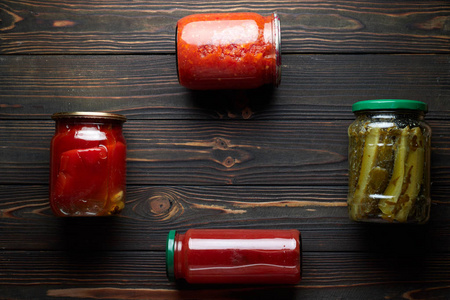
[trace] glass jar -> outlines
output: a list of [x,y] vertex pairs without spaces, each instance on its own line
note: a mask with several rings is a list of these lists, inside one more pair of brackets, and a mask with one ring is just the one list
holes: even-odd
[[427,104],[419,101],[407,100],[382,99],[356,102],[352,107],[357,119],[348,127],[349,145],[348,153],[349,167],[349,179],[348,206],[350,218],[356,221],[405,223],[424,223],[428,221],[430,210],[430,148],[431,130],[424,120],[424,116],[427,111]]
[[243,284],[297,284],[301,278],[301,242],[299,230],[242,230],[220,229],[190,229],[184,234],[178,234],[175,230],[170,231],[167,239],[166,256],[166,269],[169,280],[184,279],[189,283],[203,283],[228,284],[232,283]]
[[281,78],[281,58],[280,47],[281,39],[279,18],[276,13],[266,17],[253,13],[216,13],[214,14],[197,14],[188,16],[181,19],[177,22],[176,41],[177,64],[178,78],[180,84],[188,88],[197,90],[220,89],[251,89],[267,84],[279,85]]
[[55,216],[102,216],[118,214],[124,208],[126,180],[126,143],[122,131],[122,126],[126,119],[123,115],[98,112],[77,112],[67,113],[55,113],[52,117],[56,122],[55,134],[51,142],[50,177],[50,204]]

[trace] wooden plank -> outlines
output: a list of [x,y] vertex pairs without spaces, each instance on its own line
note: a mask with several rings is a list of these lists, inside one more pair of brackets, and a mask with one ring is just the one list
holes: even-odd
[[386,98],[414,99],[428,102],[430,109],[427,119],[448,119],[450,115],[450,72],[450,61],[448,55],[287,55],[283,57],[282,82],[278,89],[263,88],[254,90],[197,92],[188,90],[178,84],[174,56],[170,55],[80,56],[0,56],[0,119],[48,119],[52,113],[62,111],[110,111],[124,114],[130,119],[265,119],[280,120],[291,119],[352,120],[351,105],[359,100]]
[[407,254],[389,256],[372,253],[342,253],[338,252],[318,253],[303,253],[303,279],[300,284],[291,286],[247,286],[193,285],[169,283],[165,277],[164,252],[129,252],[125,255],[120,252],[55,252],[37,251],[29,252],[13,251],[0,251],[0,261],[2,265],[0,276],[0,292],[4,298],[25,299],[35,298],[42,299],[68,298],[123,299],[271,299],[279,297],[290,299],[314,299],[329,298],[331,294],[335,297],[349,299],[402,299],[407,296],[411,299],[422,299],[430,297],[434,299],[444,299],[448,296],[450,271],[450,256],[446,254],[426,254],[415,256]]
[[273,2],[265,1],[247,1],[243,2],[227,1],[179,1],[175,2],[147,1],[67,1],[28,1],[6,0],[0,4],[1,20],[0,53],[40,53],[174,53],[174,36],[176,21],[184,16],[196,13],[234,11],[251,11],[266,15],[277,11],[282,21],[282,51],[292,53],[310,53],[314,52],[335,53],[450,53],[449,32],[448,28],[450,5],[446,0],[436,1],[381,2],[373,0],[359,1],[306,1],[302,2],[282,1]]
[[[449,23],[450,4],[447,0],[394,2],[369,0],[355,1],[328,0],[324,1],[192,1],[162,2],[155,0],[79,0],[43,1],[5,0],[0,3],[0,74],[0,299],[330,299],[447,299],[450,292],[450,221],[450,101],[450,38]],[[432,151],[432,207],[430,223],[423,226],[383,226],[353,222],[348,219],[346,206],[347,180],[347,127],[353,119],[350,106],[356,101],[375,98],[405,98],[423,100],[431,106],[427,118],[433,130]],[[199,12],[222,12],[225,8],[229,11],[252,11],[264,14],[277,10],[282,20],[283,79],[279,89],[264,88],[246,91],[193,92],[182,87],[177,83],[174,50],[175,21],[186,15]],[[125,210],[118,217],[64,219],[53,216],[48,203],[49,143],[54,130],[50,115],[55,112],[72,110],[112,111],[126,115],[125,134],[129,145],[127,199]],[[304,281],[296,286],[194,286],[170,284],[165,277],[164,260],[165,237],[170,229],[184,231],[190,228],[298,228],[303,234]]]
[[0,250],[36,250],[101,251],[118,250],[122,251],[153,250],[164,251],[166,237],[169,230],[174,229],[184,232],[190,228],[260,228],[297,229],[302,232],[303,250],[307,252],[324,252],[335,251],[397,253],[447,252],[450,247],[450,241],[447,237],[450,233],[450,204],[448,187],[432,187],[432,196],[433,201],[430,222],[423,226],[383,226],[357,223],[349,220],[346,205],[346,186],[319,186],[315,187],[281,186],[129,186],[127,190],[127,202],[124,210],[119,217],[105,218],[58,218],[53,215],[49,207],[47,186],[8,185],[0,187]]
[[[289,185],[312,186],[316,185],[345,186],[347,182],[347,128],[350,122],[341,120],[319,121],[302,120],[298,121],[265,121],[225,120],[219,121],[197,120],[166,120],[150,121],[130,120],[125,126],[124,134],[128,143],[127,164],[127,184],[193,185]],[[54,126],[53,121],[23,121],[8,120],[0,122],[0,139],[2,143],[0,150],[0,183],[17,184],[47,184],[49,173],[49,148]],[[450,120],[432,120],[430,122],[435,137],[432,141],[432,180],[434,186],[449,186],[450,156]]]

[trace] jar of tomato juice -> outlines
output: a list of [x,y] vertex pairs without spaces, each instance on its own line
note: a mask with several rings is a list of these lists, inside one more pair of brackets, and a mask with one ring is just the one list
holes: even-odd
[[266,17],[253,13],[215,13],[211,14],[200,14],[190,15],[179,20],[177,24],[176,39],[177,67],[179,83],[188,88],[197,90],[220,89],[252,89],[268,83],[278,87],[281,77],[281,59],[280,46],[281,42],[280,21],[276,13]]
[[124,207],[125,200],[126,170],[126,143],[122,131],[122,126],[126,119],[123,115],[98,112],[74,112],[70,113],[56,113],[51,117],[56,121],[55,134],[51,142],[50,177],[50,203],[55,216],[102,216],[118,214]]
[[167,238],[166,257],[166,269],[169,280],[185,279],[188,283],[229,284],[297,284],[301,278],[301,239],[299,230],[279,230],[217,229],[190,229],[182,235],[174,230],[170,231]]

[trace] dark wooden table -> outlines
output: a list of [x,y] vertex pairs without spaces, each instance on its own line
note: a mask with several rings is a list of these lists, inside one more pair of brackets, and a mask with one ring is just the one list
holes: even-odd
[[[54,0],[1,0],[0,9],[0,299],[437,299],[450,299],[450,2],[446,1],[250,1]],[[423,226],[383,226],[354,223],[348,219],[346,204],[347,180],[347,128],[354,118],[350,108],[355,101],[379,98],[419,99],[430,104],[427,119],[433,130],[432,151],[432,209],[430,222]],[[278,89],[263,88],[250,91],[192,92],[177,83],[174,49],[174,33],[176,20],[193,12],[251,11],[266,15],[277,10],[282,22],[282,83]],[[61,111],[104,111],[124,114],[129,118],[123,130],[128,143],[127,166],[127,203],[122,215],[112,218],[66,219],[53,217],[48,204],[49,145],[55,127],[50,114]],[[297,286],[194,286],[169,284],[165,275],[165,238],[170,229],[184,231],[190,228],[297,228],[303,233],[304,280]]]

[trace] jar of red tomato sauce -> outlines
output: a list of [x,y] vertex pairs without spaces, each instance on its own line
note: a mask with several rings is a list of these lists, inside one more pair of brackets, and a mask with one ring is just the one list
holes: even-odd
[[188,88],[197,90],[220,89],[252,89],[268,83],[278,87],[281,77],[281,59],[280,46],[281,42],[280,21],[276,13],[266,17],[253,13],[217,13],[213,14],[198,14],[185,17],[179,20],[177,24],[176,43],[178,77],[180,84]]
[[99,112],[77,112],[67,113],[55,113],[52,117],[56,122],[55,134],[51,142],[50,177],[50,204],[55,216],[104,216],[118,214],[124,207],[125,200],[126,170],[126,143],[122,131],[122,126],[126,119],[123,115]]
[[190,229],[184,234],[180,234],[173,230],[169,232],[167,239],[166,256],[166,269],[169,280],[184,279],[189,283],[240,284],[297,284],[301,278],[301,240],[299,231],[295,230],[241,230],[219,229]]

